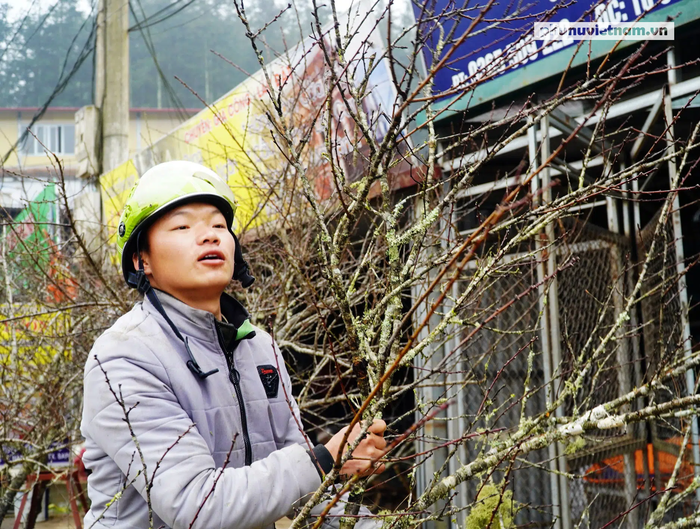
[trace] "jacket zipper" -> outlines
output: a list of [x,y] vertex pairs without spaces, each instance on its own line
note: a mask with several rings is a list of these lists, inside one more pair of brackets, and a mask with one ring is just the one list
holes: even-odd
[[248,429],[245,405],[240,385],[240,375],[237,369],[233,365],[229,365],[229,377],[233,385],[239,405],[241,420],[245,452],[245,465],[248,466],[252,464],[252,452]]
[[227,349],[224,344],[220,334],[217,330],[217,335],[220,346],[224,354],[229,370],[229,379],[233,385],[240,410],[241,422],[244,443],[245,455],[245,465],[249,467],[252,463],[252,451],[248,429],[246,410],[241,388],[240,383],[240,374],[235,366],[234,354],[235,348],[233,346],[231,353],[227,355]]

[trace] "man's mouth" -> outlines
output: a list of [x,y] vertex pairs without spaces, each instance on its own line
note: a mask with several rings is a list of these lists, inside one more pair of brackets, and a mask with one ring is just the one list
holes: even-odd
[[224,259],[223,255],[219,252],[208,252],[202,256],[197,260],[202,261],[223,261]]

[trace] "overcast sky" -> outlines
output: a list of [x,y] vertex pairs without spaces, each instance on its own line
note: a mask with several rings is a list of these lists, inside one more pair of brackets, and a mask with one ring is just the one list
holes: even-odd
[[[44,12],[57,2],[54,0],[0,0],[0,3],[11,5],[9,20],[13,22],[20,19],[26,15],[29,9],[33,12]],[[97,3],[98,0],[78,0],[78,5],[80,10],[86,13],[90,12],[93,2]],[[336,0],[336,4],[341,10],[345,10],[352,5],[353,0]],[[395,4],[400,13],[410,5],[408,0],[395,0]],[[274,1],[287,5],[287,0]],[[260,0],[251,0],[255,2]],[[357,0],[353,2],[357,4]]]
[[[0,0],[0,3],[10,5],[11,9],[8,17],[10,21],[15,21],[20,19],[26,15],[29,10],[34,13],[39,12],[44,12],[57,2],[55,0]],[[80,11],[89,12],[92,4],[91,0],[78,0],[78,4]]]

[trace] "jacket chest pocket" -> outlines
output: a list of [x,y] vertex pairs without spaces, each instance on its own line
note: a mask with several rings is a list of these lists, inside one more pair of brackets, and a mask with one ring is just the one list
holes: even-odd
[[[287,444],[290,429],[294,423],[290,404],[287,400],[277,367],[270,364],[256,365],[259,386],[263,390],[265,397],[265,406],[267,410],[267,415],[271,433],[274,439],[277,449],[281,448]],[[288,398],[292,398],[290,394]]]
[[277,398],[280,388],[280,378],[279,373],[276,367],[269,364],[257,366],[257,371],[265,392],[268,399],[273,399]]

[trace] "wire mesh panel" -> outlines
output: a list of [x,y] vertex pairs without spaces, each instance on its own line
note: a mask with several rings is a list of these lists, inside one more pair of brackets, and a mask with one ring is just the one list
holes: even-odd
[[642,286],[643,296],[641,302],[642,313],[644,324],[644,339],[650,372],[658,368],[664,363],[677,356],[682,334],[680,313],[681,309],[678,297],[674,235],[670,220],[659,227],[660,210],[654,217],[638,234],[638,244],[640,251],[640,262],[648,261],[646,276]]
[[[559,308],[559,342],[561,350],[561,369],[558,386],[568,381],[577,384],[573,396],[565,403],[565,416],[580,416],[582,412],[609,401],[632,388],[632,362],[629,339],[625,337],[624,328],[617,332],[613,329],[625,302],[626,274],[632,272],[623,268],[623,262],[629,255],[629,248],[626,239],[615,234],[587,225],[580,225],[575,228],[575,242],[562,244],[557,249],[558,263],[564,268],[558,273],[556,286]],[[591,436],[609,438],[627,435],[625,430],[615,429],[593,432]]]
[[[642,285],[641,309],[644,325],[643,329],[644,347],[647,364],[646,379],[650,380],[668,365],[681,356],[683,350],[681,320],[681,307],[678,295],[675,246],[673,228],[670,220],[660,226],[660,212],[638,233],[638,244],[640,251],[640,262],[648,261],[646,277]],[[678,418],[655,422],[652,429],[655,439],[677,441],[681,433],[682,424]],[[678,377],[664,393],[663,400],[687,394],[684,378]]]
[[[462,391],[468,423],[472,432],[480,429],[500,431],[513,429],[526,417],[534,417],[543,412],[545,407],[544,382],[539,338],[540,326],[537,289],[533,287],[537,284],[536,263],[532,259],[504,266],[499,274],[487,284],[474,286],[475,273],[465,279],[461,288],[475,288],[475,292],[463,317],[468,323],[461,334],[466,341],[462,352],[468,383]],[[531,454],[511,467],[503,468],[492,478],[496,483],[506,479],[516,506],[516,523],[534,526],[545,526],[551,523],[551,492],[545,464],[546,452],[542,451]],[[479,440],[468,443],[468,457],[474,459],[483,448]],[[476,497],[478,485],[470,482],[468,496],[472,499]],[[474,328],[483,325],[475,334]]]
[[600,528],[617,519],[617,523],[613,523],[610,527],[619,527],[624,524],[624,517],[620,515],[630,507],[625,493],[624,458],[621,454],[607,460],[602,460],[594,464],[573,469],[576,476],[571,482],[570,486],[571,496],[571,517],[574,522],[581,527]]
[[[634,361],[629,324],[616,329],[615,325],[625,307],[632,270],[625,264],[630,262],[630,247],[626,238],[588,224],[574,223],[566,226],[566,236],[557,247],[557,262],[562,269],[557,276],[557,287],[559,342],[561,349],[561,372],[554,375],[558,385],[569,384],[574,387],[573,396],[565,401],[564,415],[578,417],[583,413],[630,391],[634,385]],[[642,445],[639,429],[631,427],[589,431],[567,447],[568,470],[576,477],[568,482],[572,523],[587,527],[600,527],[617,518],[628,509],[636,496],[635,484],[634,451]]]
[[[671,216],[663,223],[660,210],[638,234],[638,242],[640,267],[646,265],[646,273],[641,290],[641,308],[643,324],[644,359],[646,363],[645,381],[655,380],[666,369],[684,356],[683,329],[682,309],[679,297],[679,287],[676,266],[676,243]],[[667,488],[675,465],[680,464],[677,483],[674,492],[680,493],[692,482],[694,475],[692,447],[690,441],[683,448],[683,439],[690,425],[688,419],[669,417],[650,421],[652,443],[649,448],[649,465],[654,469],[650,477],[652,490]],[[681,375],[665,382],[654,399],[658,404],[689,394],[685,376]],[[673,510],[666,514],[666,521],[690,514],[695,510],[696,498],[692,493],[677,504]]]
[[[572,221],[560,224],[555,231],[556,244],[539,252],[531,250],[502,260],[497,270],[480,275],[479,270],[489,259],[476,263],[460,285],[460,292],[473,291],[462,314],[461,350],[465,382],[461,393],[469,433],[484,430],[494,435],[516,429],[526,417],[536,417],[545,410],[548,390],[556,397],[565,387],[574,388],[559,412],[573,418],[631,391],[645,376],[648,380],[681,352],[680,306],[677,295],[678,285],[665,278],[675,277],[675,256],[671,225],[657,231],[653,225],[642,231],[639,242],[642,262],[654,231],[659,235],[642,290],[642,326],[633,318],[619,318],[628,308],[629,297],[639,271],[633,263],[630,242],[624,237],[582,222]],[[668,481],[682,444],[679,439],[684,425],[679,421],[668,421],[655,426],[654,446],[648,445],[644,425],[589,431],[558,449],[564,453],[568,468],[558,467],[574,476],[568,483],[568,508],[572,526],[593,527],[628,527],[643,524],[654,505],[653,497],[644,507],[646,515],[623,514]],[[500,469],[489,478],[496,483],[507,482],[517,509],[516,524],[551,525],[554,515],[551,507],[561,500],[552,489],[550,453],[543,449]],[[557,278],[545,281],[545,289],[538,288],[538,266],[546,270],[548,251],[554,251]],[[686,453],[680,472],[680,487],[685,488],[692,478],[692,461]],[[467,446],[469,460],[480,456],[485,445],[477,435]],[[685,393],[685,380],[679,379],[669,390],[667,398]],[[545,327],[551,330],[550,350],[543,350],[540,338]],[[469,482],[468,496],[473,502],[481,483]],[[673,510],[676,516],[692,508],[688,502],[680,502]],[[553,372],[551,381],[545,380],[545,359]],[[620,409],[623,413],[640,404],[635,402]]]

